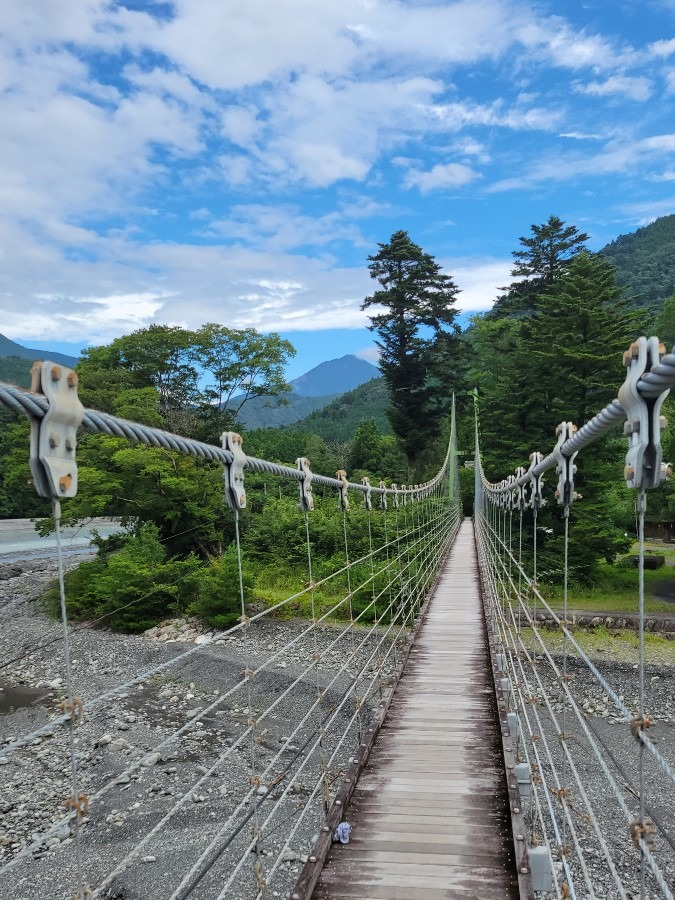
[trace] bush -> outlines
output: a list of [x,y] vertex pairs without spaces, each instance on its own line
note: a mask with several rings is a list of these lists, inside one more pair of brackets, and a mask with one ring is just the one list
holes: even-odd
[[[219,629],[225,629],[237,623],[241,613],[240,587],[236,548],[232,544],[221,557],[213,560],[199,572],[197,597],[189,606],[188,613],[200,617],[208,626]],[[249,571],[243,570],[244,599],[246,603],[250,598],[253,578]]]
[[[200,562],[193,554],[182,560],[166,558],[166,549],[159,539],[157,526],[146,522],[135,535],[129,535],[118,550],[112,553],[100,552],[95,559],[81,563],[79,567],[66,575],[66,595],[69,614],[74,619],[104,619],[103,624],[115,630],[142,632],[170,614],[180,612],[198,590]],[[58,587],[54,587],[44,595],[48,610],[58,616],[59,604]]]

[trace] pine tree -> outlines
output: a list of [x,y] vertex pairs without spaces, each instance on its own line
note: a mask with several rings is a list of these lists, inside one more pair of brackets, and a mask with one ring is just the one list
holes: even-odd
[[491,313],[495,318],[506,315],[532,313],[537,307],[539,298],[554,284],[557,279],[566,273],[575,256],[582,250],[589,236],[579,231],[576,226],[568,225],[557,216],[551,215],[545,224],[531,226],[532,236],[519,238],[522,249],[512,252],[516,263],[510,274],[517,280],[503,290],[507,293],[498,298]]
[[364,300],[362,308],[383,307],[384,311],[370,316],[370,329],[378,333],[377,344],[381,351],[380,366],[389,391],[390,403],[389,415],[392,427],[410,464],[414,468],[425,443],[439,436],[442,417],[447,413],[452,383],[458,378],[459,330],[455,323],[457,312],[454,306],[459,290],[450,276],[443,273],[433,257],[412,241],[406,231],[397,231],[388,244],[379,244],[379,253],[369,257],[371,277],[379,281],[382,288]]

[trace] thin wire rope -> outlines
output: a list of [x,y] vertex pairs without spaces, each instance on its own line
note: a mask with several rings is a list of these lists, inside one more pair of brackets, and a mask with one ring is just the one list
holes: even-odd
[[68,727],[68,736],[71,788],[72,792],[71,803],[75,811],[73,824],[76,859],[77,898],[85,898],[85,887],[80,820],[83,800],[80,793],[75,741],[75,732],[78,716],[72,682],[72,672],[64,574],[63,555],[60,524],[61,518],[61,505],[59,499],[52,499],[53,515],[56,527],[56,544],[58,577],[62,630],[67,702],[70,711]]
[[[566,683],[562,681],[563,689],[567,695],[572,709],[583,731],[597,761],[629,825],[633,822],[633,817],[620,790],[601,753],[593,736]],[[651,851],[643,837],[638,834],[636,844],[640,850],[654,877],[667,900],[675,900]],[[532,632],[552,668],[559,678],[560,674],[550,653],[538,630],[533,628]]]
[[[503,620],[505,631],[510,634],[510,643],[514,651],[514,656],[518,661],[521,672],[522,679],[525,684],[539,729],[538,733],[541,737],[546,749],[550,767],[555,777],[559,789],[564,790],[566,786],[562,776],[559,780],[544,730],[541,724],[534,699],[535,695],[529,683],[523,665],[522,658],[525,657],[539,686],[539,692],[543,699],[553,726],[559,734],[566,734],[565,724],[561,730],[546,691],[539,675],[536,664],[522,638],[521,634],[511,632],[507,621]],[[597,837],[622,898],[626,897],[621,880],[615,868],[611,854],[600,829],[593,809],[575,765],[566,739],[561,741],[563,765],[567,760]],[[562,821],[563,826],[568,825],[574,837],[576,852],[581,864],[585,880],[593,897],[594,893],[586,865],[567,806],[564,802],[564,793],[561,797],[561,802],[565,811],[565,816]],[[495,557],[499,562],[501,569],[508,577],[508,573],[499,553],[495,552]],[[557,832],[557,840],[562,848],[566,843],[563,830],[563,837]],[[527,715],[524,701],[521,705],[522,712]],[[520,683],[514,671],[514,685]],[[559,677],[559,673],[551,661],[554,673]],[[572,878],[572,872],[566,867],[568,878]],[[513,667],[513,659],[509,658],[510,663]],[[518,688],[521,698],[523,693]],[[562,703],[567,703],[565,697]],[[564,853],[562,857],[565,864]]]
[[[209,771],[198,780],[197,784],[192,786],[169,812],[141,841],[106,879],[99,885],[97,892],[109,884],[116,875],[120,873],[134,856],[138,854],[151,838],[160,831],[166,823],[187,801],[190,797],[203,783],[208,777],[222,762],[249,734],[246,730],[233,745],[226,749]],[[268,709],[265,714],[269,714],[281,701],[290,689],[300,682],[306,673],[302,673],[296,680]],[[334,683],[350,664],[352,656],[349,656],[334,677],[330,684]],[[253,789],[243,799],[231,818],[235,816],[252,797]],[[265,774],[272,768],[275,762],[283,752],[283,747],[273,761],[269,764]],[[289,737],[287,743],[295,736],[303,723],[300,723]],[[346,628],[334,643],[327,648],[336,644],[338,640],[346,634]],[[368,633],[361,643],[362,647],[370,637]],[[346,697],[353,691],[353,684],[347,690]],[[372,658],[372,654],[365,664],[365,669]],[[394,623],[382,639],[385,640]],[[210,710],[206,709],[201,715],[207,715]],[[311,715],[311,708],[306,715]],[[240,682],[237,688],[242,687]]]
[[[645,639],[644,630],[645,608],[644,585],[644,567],[645,545],[644,530],[646,507],[646,492],[642,489],[637,496],[639,548],[638,575],[639,638],[639,710],[638,715],[640,723],[639,727],[640,731],[644,730],[646,717],[645,708]],[[646,826],[645,817],[645,746],[642,740],[639,745],[639,814],[640,826],[643,830]],[[645,860],[643,855],[640,861],[640,898],[644,900],[645,894]]]

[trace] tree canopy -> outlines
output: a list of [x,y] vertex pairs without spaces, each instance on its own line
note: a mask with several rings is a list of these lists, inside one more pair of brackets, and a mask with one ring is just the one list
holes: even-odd
[[450,276],[444,273],[433,257],[412,241],[406,231],[397,231],[387,244],[379,244],[379,252],[369,257],[371,278],[376,279],[382,287],[364,300],[361,309],[381,309],[370,314],[370,329],[378,334],[377,344],[381,351],[380,365],[389,393],[389,416],[393,430],[410,464],[414,468],[425,443],[436,439],[440,433],[442,419],[447,413],[453,386],[459,377],[459,329],[455,322],[458,311],[454,304],[460,291]]

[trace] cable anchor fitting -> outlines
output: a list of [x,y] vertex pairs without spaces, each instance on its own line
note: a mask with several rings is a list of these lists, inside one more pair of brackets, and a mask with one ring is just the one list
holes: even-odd
[[364,508],[368,510],[372,510],[372,490],[369,478],[364,476],[362,479],[362,483],[365,487],[364,498]]
[[521,466],[516,469],[514,481],[514,491],[516,495],[514,508],[522,512],[528,507],[527,486],[527,481],[523,480],[527,477],[527,472],[525,468]]
[[392,503],[394,508],[399,508],[399,489],[397,483],[391,483],[391,489],[393,493],[393,499]]
[[387,500],[386,485],[386,481],[380,481],[378,485],[382,492],[380,496],[379,505],[382,510],[386,511],[388,506]]
[[346,471],[343,469],[339,469],[336,473],[336,477],[341,484],[338,488],[339,496],[338,494],[339,508],[343,511],[348,511],[350,507],[348,494],[349,484]]
[[313,475],[310,468],[310,460],[304,457],[296,458],[296,464],[299,471],[303,474],[303,478],[299,482],[300,501],[299,505],[302,512],[314,511],[314,504],[312,488]]
[[619,390],[618,398],[627,420],[624,426],[624,433],[628,440],[624,477],[628,487],[643,490],[655,488],[671,473],[670,466],[662,462],[661,432],[666,426],[666,419],[660,415],[661,405],[671,391],[665,389],[655,398],[643,397],[638,390],[639,381],[658,364],[666,348],[656,337],[639,337],[623,355],[623,363],[627,370],[626,380]]
[[542,495],[543,485],[543,474],[535,475],[535,469],[541,463],[543,458],[542,453],[538,451],[535,451],[529,455],[530,465],[526,473],[530,486],[530,496],[527,504],[530,509],[537,510],[546,505]]
[[402,495],[402,505],[405,506],[407,505],[407,490],[408,492],[407,485],[403,484],[400,486],[400,490]]
[[578,470],[575,461],[578,451],[566,456],[562,449],[565,443],[573,437],[577,430],[577,426],[570,422],[563,421],[556,428],[557,442],[552,453],[556,460],[556,473],[558,477],[558,484],[555,493],[555,497],[560,505],[567,507],[575,500],[582,498],[574,489],[574,476]]
[[224,464],[223,475],[225,486],[225,498],[229,506],[236,510],[246,508],[246,493],[244,485],[244,468],[247,458],[243,450],[243,438],[235,432],[223,432],[221,436],[221,447],[232,454],[232,462]]
[[77,496],[78,474],[75,453],[77,443],[76,435],[84,417],[84,409],[77,394],[78,376],[74,370],[48,361],[36,361],[31,368],[31,391],[44,396],[49,402],[48,410],[42,418],[31,417],[30,454],[30,466],[37,495],[58,500]]

